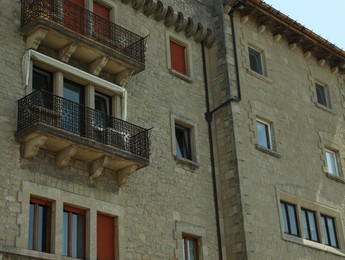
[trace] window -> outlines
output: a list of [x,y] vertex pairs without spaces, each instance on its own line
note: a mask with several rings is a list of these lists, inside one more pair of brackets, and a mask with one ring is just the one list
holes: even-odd
[[302,208],[301,211],[302,219],[302,223],[304,231],[304,235],[306,239],[314,241],[319,242],[319,238],[317,229],[317,225],[316,221],[315,212],[307,209]]
[[257,118],[256,122],[257,130],[257,135],[258,145],[265,148],[272,150],[272,142],[271,137],[270,124],[262,120],[258,120]]
[[51,221],[51,202],[40,199],[34,198],[30,198],[29,215],[29,230],[28,249],[33,250],[45,252],[50,252],[50,243]]
[[327,87],[318,83],[315,83],[315,86],[317,98],[317,102],[322,105],[326,107],[330,108],[330,104],[328,96],[328,91]]
[[[321,207],[315,204],[308,202],[299,201],[298,204],[294,204],[284,201],[280,201],[280,211],[282,224],[282,228],[285,234],[300,237],[305,240],[301,241],[304,245],[306,240],[308,240],[330,246],[335,248],[339,248],[338,239],[336,229],[336,218],[324,214],[325,210],[326,211],[331,214],[328,208]],[[307,245],[315,246],[315,244],[309,244]],[[336,211],[332,213],[337,214]],[[293,241],[299,241],[294,239]],[[300,222],[300,226],[298,225]],[[290,239],[286,237],[284,238]]]
[[291,235],[298,236],[299,236],[299,230],[297,220],[296,208],[295,205],[284,202],[281,201],[280,206],[281,204],[282,220],[284,227],[284,232]]
[[97,2],[93,2],[93,10],[95,15],[94,18],[94,31],[99,36],[103,36],[107,38],[110,38],[110,32],[111,30],[109,20],[110,22],[110,15],[111,9]]
[[338,165],[337,160],[337,156],[335,152],[331,150],[327,149],[326,150],[326,154],[327,172],[329,173],[336,176],[339,176]]
[[104,128],[108,126],[111,126],[111,119],[106,115],[111,115],[111,97],[101,93],[97,92],[95,94],[95,108],[98,112],[96,113],[95,122],[95,126],[100,128]]
[[183,259],[186,260],[198,260],[198,238],[194,236],[185,234],[184,233],[182,237],[182,241]]
[[193,160],[192,159],[191,143],[190,136],[190,129],[186,127],[175,123],[175,127],[176,147],[176,156],[180,158],[184,158],[189,160]]
[[53,91],[53,77],[52,73],[42,69],[35,67],[33,67],[33,76],[32,89],[33,91],[42,90],[42,89],[52,93]]
[[171,69],[172,69],[182,74],[187,75],[186,56],[186,47],[172,40],[170,40],[170,53]]
[[263,53],[254,49],[249,47],[248,49],[249,53],[249,55],[250,69],[255,72],[264,76],[265,76],[266,73],[265,72],[263,60]]
[[63,255],[73,257],[80,258],[84,258],[85,253],[85,211],[77,208],[70,207],[65,205],[63,213]]
[[115,226],[116,220],[114,217],[106,215],[99,213],[97,213],[97,259],[114,259],[115,257],[115,250],[116,246],[115,239],[115,231],[116,225]]
[[321,215],[321,225],[324,242],[325,244],[333,247],[338,248],[338,245],[336,232],[334,218],[325,215]]

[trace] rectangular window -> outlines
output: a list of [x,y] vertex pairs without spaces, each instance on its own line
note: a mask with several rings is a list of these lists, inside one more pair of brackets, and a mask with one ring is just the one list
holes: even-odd
[[97,259],[115,259],[115,252],[116,244],[115,237],[116,219],[113,217],[99,213],[97,213]]
[[83,7],[84,9],[84,0],[67,0],[69,1],[64,1],[64,26],[76,32],[81,34],[85,34],[85,17]]
[[323,238],[325,244],[333,247],[338,248],[337,236],[336,231],[334,218],[325,215],[321,215],[321,227]]
[[265,76],[266,73],[265,72],[263,60],[262,52],[261,52],[249,47],[248,49],[249,53],[249,55],[250,69],[255,72],[264,76]]
[[84,258],[85,253],[85,211],[77,208],[70,207],[65,205],[63,213],[63,255],[73,257],[80,258]]
[[257,132],[258,145],[265,148],[272,150],[272,142],[271,137],[270,124],[261,120],[256,120]]
[[326,156],[327,168],[327,172],[336,176],[339,176],[339,174],[337,162],[337,157],[335,152],[331,150],[327,149],[326,150]]
[[284,232],[291,235],[298,236],[299,236],[299,229],[297,220],[296,207],[295,205],[285,202],[281,201],[280,204],[281,206],[282,220],[284,227]]
[[328,91],[327,87],[318,83],[315,83],[315,86],[317,98],[317,102],[322,105],[326,107],[330,108],[330,103],[328,97]]
[[49,92],[52,93],[53,91],[53,74],[50,72],[33,66],[32,90],[33,91],[44,90]]
[[191,137],[190,128],[185,127],[181,125],[175,123],[176,151],[176,156],[182,158],[189,159],[187,160],[192,160],[191,141]]
[[94,30],[98,36],[103,36],[107,38],[110,38],[110,22],[109,24],[110,18],[110,8],[107,7],[97,2],[94,2],[93,5],[94,15],[95,13],[94,20]]
[[197,260],[199,259],[198,254],[198,238],[190,235],[184,234],[183,233],[182,244],[183,256],[183,260]]
[[171,69],[172,69],[182,74],[187,75],[186,55],[186,47],[180,44],[179,44],[172,40],[170,40],[170,53]]
[[44,252],[50,252],[50,243],[51,221],[51,202],[45,200],[34,198],[30,198],[29,217],[29,230],[28,249],[33,250]]
[[307,209],[302,208],[301,211],[302,218],[302,222],[304,233],[305,238],[312,241],[319,242],[319,238],[318,234],[317,227],[315,212]]

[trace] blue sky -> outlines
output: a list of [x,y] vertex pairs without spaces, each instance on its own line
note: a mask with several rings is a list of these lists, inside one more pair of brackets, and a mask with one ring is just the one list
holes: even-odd
[[344,50],[345,50],[345,31],[344,27],[345,5],[345,0],[330,0],[326,1],[316,0],[265,0],[263,1],[272,6],[283,13],[306,27]]

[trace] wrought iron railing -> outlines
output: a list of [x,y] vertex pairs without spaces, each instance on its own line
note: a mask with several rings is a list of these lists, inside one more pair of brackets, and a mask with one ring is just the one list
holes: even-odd
[[118,51],[125,55],[134,59],[142,63],[145,63],[145,38],[144,38],[89,11],[67,0],[21,0],[21,27],[36,19],[43,18],[54,22],[77,33],[88,37],[94,40]]
[[41,91],[36,91],[18,101],[18,120],[17,131],[19,132],[32,125],[46,124],[75,134],[87,138],[127,151],[144,158],[149,159],[149,148],[150,144],[149,137],[149,130],[140,127],[109,115],[63,98],[43,90]]

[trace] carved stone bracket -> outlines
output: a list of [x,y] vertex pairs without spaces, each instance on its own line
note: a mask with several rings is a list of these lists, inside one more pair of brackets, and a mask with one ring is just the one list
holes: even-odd
[[59,50],[58,56],[60,60],[67,63],[72,55],[76,50],[78,46],[76,45],[78,44],[70,43]]
[[104,67],[105,67],[109,60],[110,59],[102,55],[102,57],[97,59],[90,64],[89,67],[89,72],[97,76],[98,76]]
[[118,172],[118,182],[119,186],[122,186],[126,184],[127,182],[129,177],[137,170],[138,166],[134,164],[129,166],[119,171]]
[[46,36],[48,32],[49,31],[44,29],[40,29],[38,30],[29,36],[27,38],[26,44],[28,49],[31,48],[36,50],[39,46]]
[[168,6],[167,11],[167,13],[164,20],[165,26],[168,28],[174,24],[175,24],[178,15],[177,14],[171,6]]
[[190,37],[196,32],[198,28],[197,23],[196,25],[193,19],[189,17],[188,20],[188,21],[187,25],[185,29],[185,33],[186,37]]
[[134,9],[137,10],[141,8],[142,8],[145,3],[145,0],[132,0],[132,4]]
[[24,143],[24,158],[29,159],[31,159],[35,157],[41,146],[42,147],[44,145],[47,139],[47,136],[41,135],[40,135]]
[[70,162],[72,157],[76,154],[77,150],[77,146],[75,145],[71,145],[67,147],[58,152],[56,156],[56,165],[59,169],[60,168],[68,166],[69,162]]
[[146,1],[143,7],[143,11],[146,16],[149,16],[153,14],[156,9],[157,5],[157,2],[153,0],[146,0]]
[[154,19],[157,21],[159,21],[163,19],[166,15],[168,10],[166,6],[165,7],[161,1],[157,1],[157,5],[156,9],[154,13]]
[[184,17],[183,13],[182,12],[178,12],[177,17],[177,19],[175,25],[175,30],[178,32],[185,30],[186,27],[188,22],[188,19]]
[[129,69],[127,69],[117,74],[115,78],[115,83],[120,86],[124,86],[127,81],[131,76],[133,74],[133,70]]
[[103,157],[92,162],[90,175],[90,179],[94,179],[100,176],[103,172],[105,167],[107,167],[111,160],[112,159],[108,156],[103,156]]
[[195,34],[194,33],[194,38],[197,43],[199,43],[204,40],[207,34],[207,29],[206,31],[201,23],[198,23],[197,28],[197,30]]

